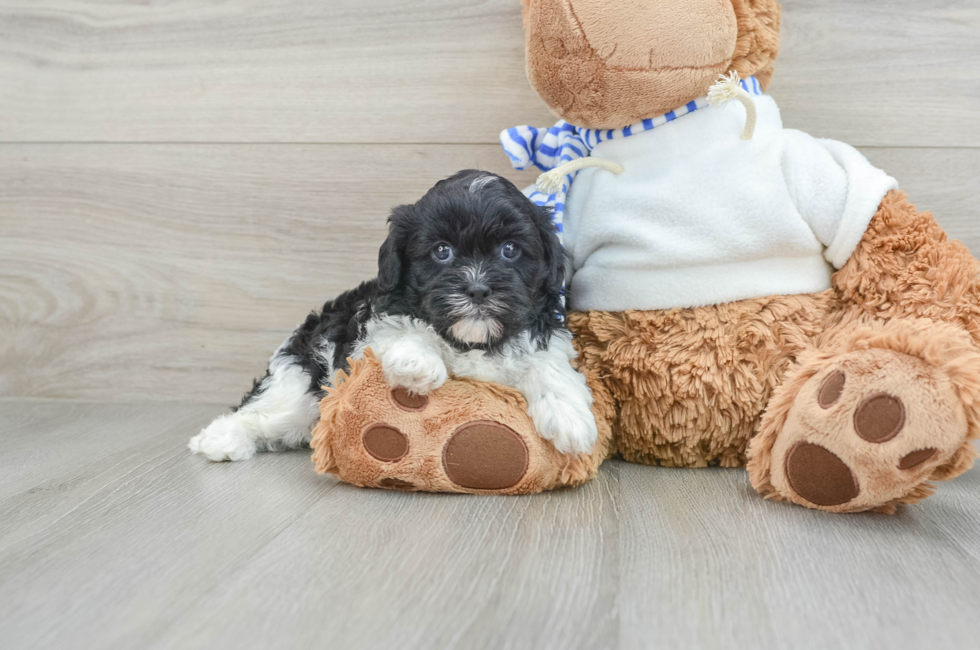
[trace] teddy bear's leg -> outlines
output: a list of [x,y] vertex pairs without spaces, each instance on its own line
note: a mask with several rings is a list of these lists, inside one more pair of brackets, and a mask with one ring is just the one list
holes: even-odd
[[966,332],[952,325],[917,319],[854,326],[840,336],[834,351],[819,351],[804,357],[798,371],[775,391],[749,448],[748,469],[753,486],[767,498],[786,499],[808,507],[839,512],[874,510],[893,512],[897,504],[917,502],[934,491],[927,481],[948,479],[968,468],[977,453],[968,440],[976,437],[980,420],[980,356]]
[[969,468],[978,453],[969,441],[978,437],[978,395],[980,391],[980,264],[960,242],[949,241],[931,214],[917,212],[903,193],[894,190],[884,197],[862,240],[847,263],[833,278],[834,292],[841,309],[831,311],[814,355],[800,357],[799,368],[773,395],[750,447],[748,468],[753,485],[766,496],[787,499],[812,507],[841,511],[874,509],[889,512],[898,504],[918,501],[933,491],[926,481],[951,479]]
[[797,356],[811,346],[827,310],[831,292],[817,294],[793,296],[775,296],[691,309],[613,312],[574,312],[569,315],[569,325],[576,335],[575,343],[583,366],[600,376],[619,407],[613,428],[618,453],[629,462],[676,467],[744,466],[746,447],[757,426],[759,415]]
[[931,214],[917,212],[902,192],[887,194],[850,259],[832,280],[840,308],[830,313],[824,333],[816,340],[819,353],[801,361],[800,370],[775,392],[750,448],[749,470],[753,483],[762,493],[832,510],[893,509],[896,503],[917,501],[932,491],[925,481],[952,478],[971,466],[976,452],[968,440],[976,437],[976,387],[980,370],[977,358],[980,341],[980,264],[960,242],[949,241]]
[[368,351],[363,360],[351,360],[351,372],[338,374],[337,385],[320,404],[321,418],[314,431],[312,442],[317,471],[333,473],[346,482],[361,486],[414,491],[479,493],[484,494],[526,494],[580,484],[594,477],[611,444],[609,421],[615,409],[612,400],[596,376],[587,372],[587,381],[594,395],[593,411],[600,436],[591,454],[571,455],[561,454],[552,443],[539,436],[527,411],[527,403],[517,389],[473,380],[451,379],[425,396],[414,395],[401,388],[391,388],[377,359]]

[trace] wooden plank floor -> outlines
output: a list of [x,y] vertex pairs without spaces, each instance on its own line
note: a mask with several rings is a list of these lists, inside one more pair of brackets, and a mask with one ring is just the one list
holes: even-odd
[[7,444],[0,463],[0,633],[3,648],[468,648],[676,648],[977,647],[975,621],[980,599],[980,467],[941,487],[936,496],[897,515],[831,515],[764,501],[751,490],[743,470],[674,470],[608,462],[596,480],[582,488],[528,497],[483,497],[397,493],[354,488],[314,473],[308,452],[262,454],[248,462],[212,464],[186,453],[187,435],[219,411],[219,407],[179,403],[109,404],[38,401],[0,401],[0,428]]

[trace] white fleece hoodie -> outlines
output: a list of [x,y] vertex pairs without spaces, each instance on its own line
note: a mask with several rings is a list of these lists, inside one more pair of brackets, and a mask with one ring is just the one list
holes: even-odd
[[849,145],[783,128],[777,104],[767,95],[754,96],[758,117],[753,138],[741,140],[746,110],[736,101],[721,108],[705,107],[652,130],[596,144],[590,155],[618,163],[626,170],[617,175],[603,169],[589,168],[578,171],[564,204],[564,244],[571,256],[570,306],[577,310],[661,309],[707,305],[775,294],[801,294],[829,289],[832,267],[840,268],[858,245],[883,196],[898,184]]

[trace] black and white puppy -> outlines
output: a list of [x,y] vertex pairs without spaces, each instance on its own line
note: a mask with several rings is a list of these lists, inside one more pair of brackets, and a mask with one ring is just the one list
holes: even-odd
[[243,399],[240,408],[219,417],[189,441],[190,449],[215,461],[248,459],[258,450],[276,450],[306,445],[319,416],[318,402],[337,369],[347,368],[346,358],[361,356],[368,346],[379,359],[389,384],[423,395],[441,386],[450,375],[501,383],[521,390],[538,433],[566,453],[586,453],[592,449],[598,436],[585,379],[568,363],[576,356],[565,321],[561,295],[566,259],[548,211],[531,203],[512,183],[494,174],[468,169],[436,184],[415,204],[395,207],[389,219],[389,235],[379,251],[379,276],[325,304],[319,314],[314,311],[272,355],[266,374]]

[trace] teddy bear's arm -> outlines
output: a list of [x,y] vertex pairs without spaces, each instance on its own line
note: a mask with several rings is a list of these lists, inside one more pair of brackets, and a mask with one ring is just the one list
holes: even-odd
[[814,138],[803,132],[787,129],[783,133],[782,168],[790,195],[800,215],[820,242],[825,246],[824,257],[836,268],[842,268],[858,245],[883,198],[889,191],[897,188],[897,181],[872,165],[863,155],[851,146],[838,141]]

